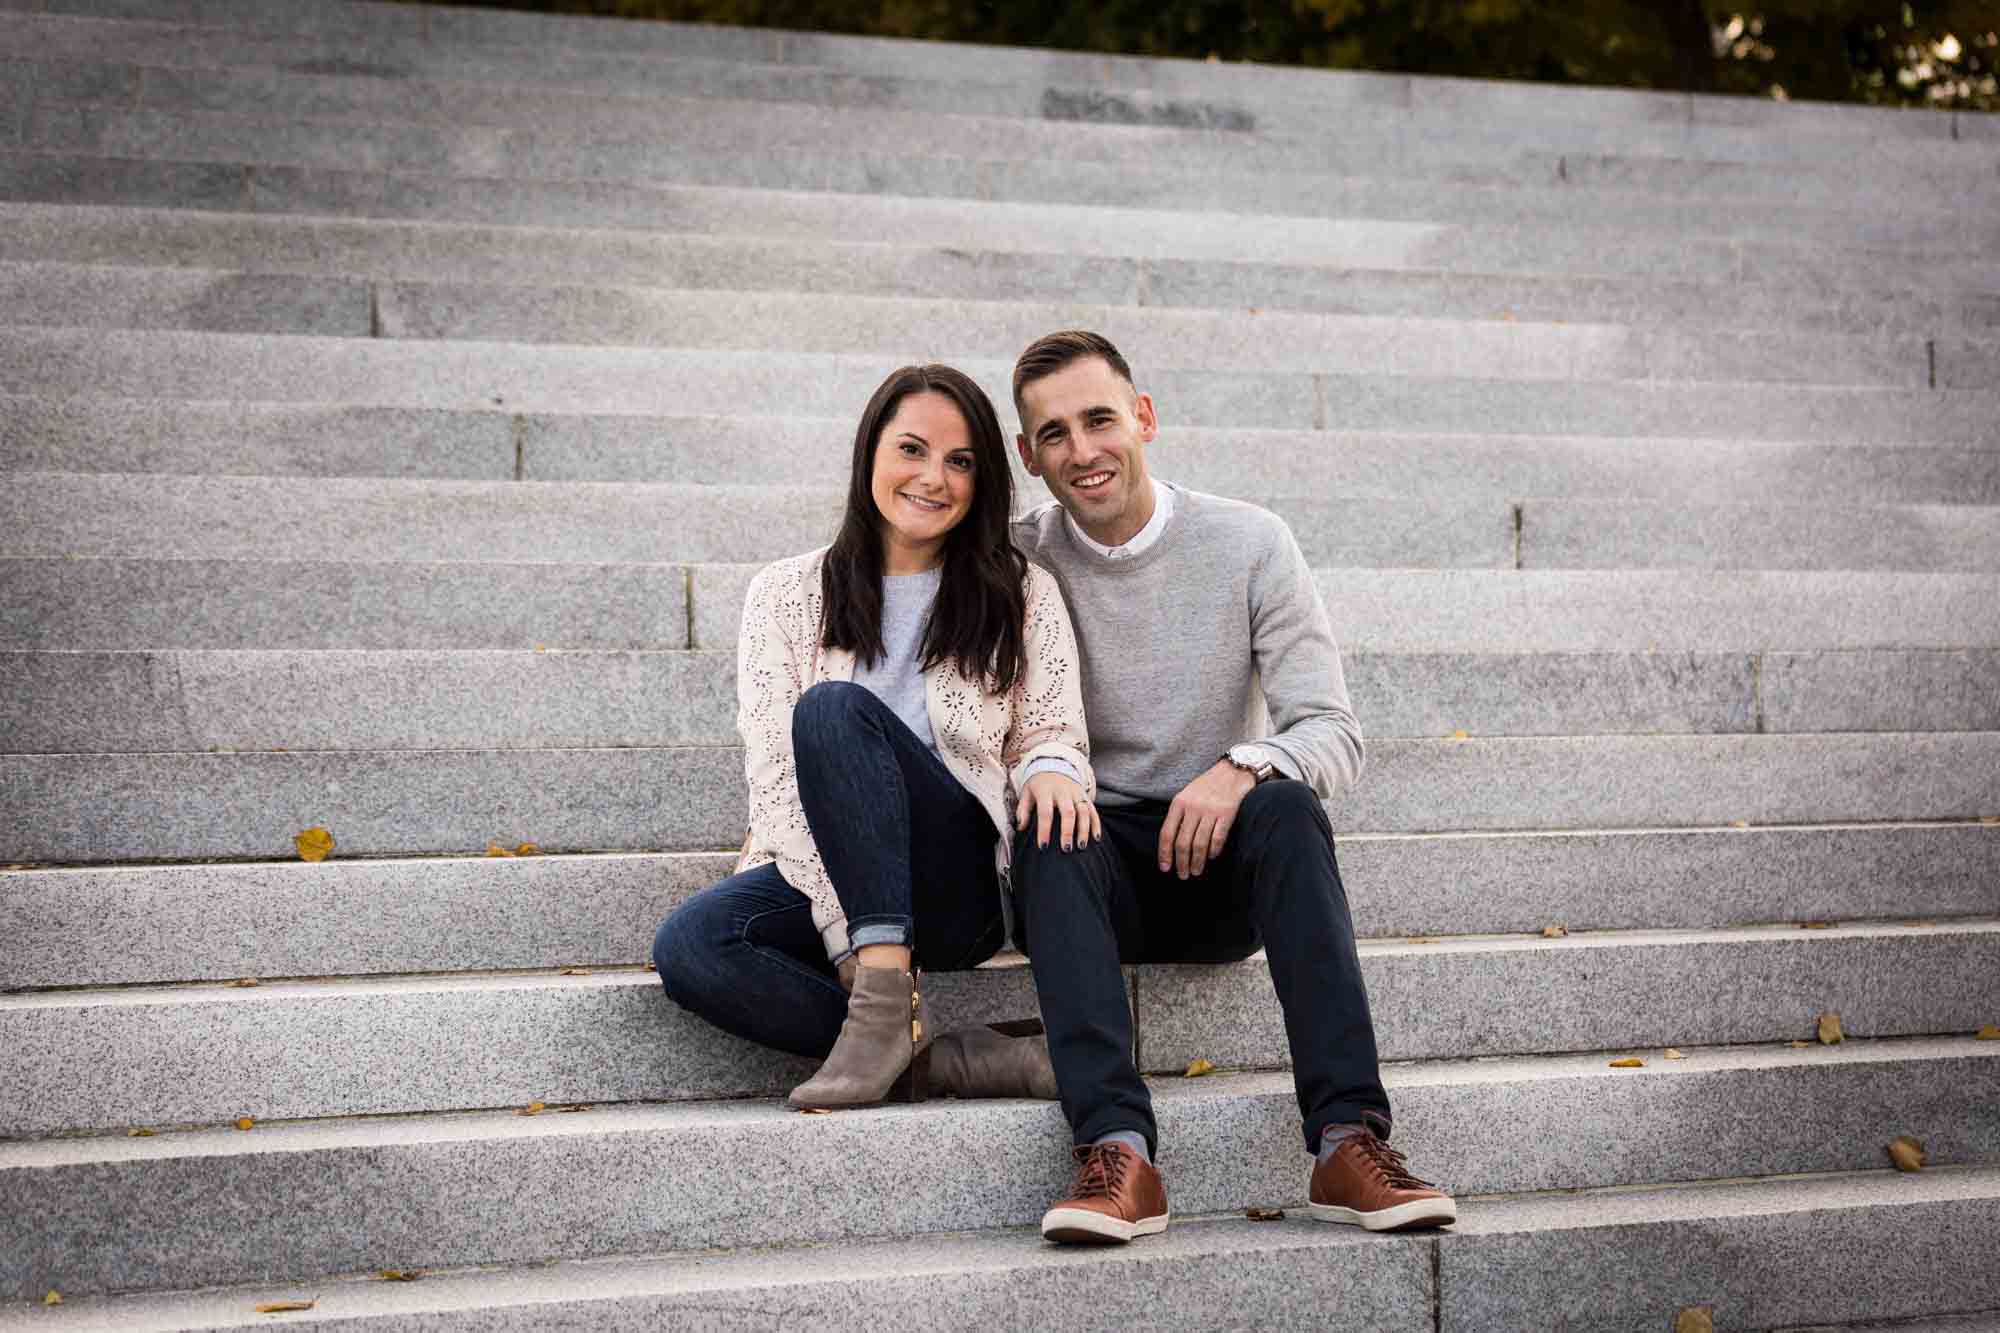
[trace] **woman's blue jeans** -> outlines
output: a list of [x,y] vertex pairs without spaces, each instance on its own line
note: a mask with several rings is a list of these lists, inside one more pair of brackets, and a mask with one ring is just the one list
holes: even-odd
[[[815,843],[846,916],[851,944],[909,944],[919,965],[931,970],[969,969],[995,954],[1006,939],[994,853],[997,833],[984,807],[896,715],[863,685],[827,681],[805,691],[793,713],[792,734],[800,796]],[[684,903],[658,928],[653,957],[662,985],[673,1001],[734,1035],[792,1053],[822,1058],[831,1050],[846,1012],[846,999],[804,896],[789,885],[774,864],[730,876]]]

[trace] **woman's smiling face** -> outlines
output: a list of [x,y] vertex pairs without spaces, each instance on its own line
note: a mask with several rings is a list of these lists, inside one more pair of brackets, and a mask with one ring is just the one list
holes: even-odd
[[928,391],[906,395],[884,425],[872,459],[871,496],[881,517],[885,573],[917,573],[937,563],[947,534],[970,512],[976,465],[969,427],[953,400],[940,392]]

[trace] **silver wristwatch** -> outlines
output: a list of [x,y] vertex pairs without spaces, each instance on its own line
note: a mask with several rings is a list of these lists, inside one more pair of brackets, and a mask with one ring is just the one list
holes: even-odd
[[1256,783],[1260,784],[1278,775],[1278,770],[1272,761],[1257,747],[1245,744],[1231,747],[1222,757],[1235,767],[1251,774]]

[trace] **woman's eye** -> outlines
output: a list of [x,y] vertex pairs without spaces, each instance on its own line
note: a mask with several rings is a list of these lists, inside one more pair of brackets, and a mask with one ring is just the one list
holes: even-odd
[[949,461],[951,466],[958,470],[966,472],[973,471],[974,461],[970,456],[954,455]]
[[922,450],[920,446],[910,442],[904,442],[899,447],[904,456],[914,458],[922,456]]

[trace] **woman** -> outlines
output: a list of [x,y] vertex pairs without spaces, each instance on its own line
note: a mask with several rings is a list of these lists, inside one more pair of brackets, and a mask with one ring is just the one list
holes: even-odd
[[[1011,546],[1012,477],[1000,428],[988,396],[961,371],[929,364],[896,370],[873,395],[856,430],[845,516],[832,546],[767,566],[748,588],[738,649],[738,717],[750,787],[750,833],[736,873],[688,901],[659,928],[653,957],[669,997],[723,1029],[774,1048],[826,1058],[816,1076],[790,1094],[794,1105],[828,1109],[926,1097],[934,1047],[917,968],[968,969],[996,953],[1007,937],[1003,884],[1017,820],[1069,848],[1099,836],[1073,635],[1056,583]],[[959,1094],[1055,1095],[1044,1043],[982,1031],[937,1042],[939,1081]]]

